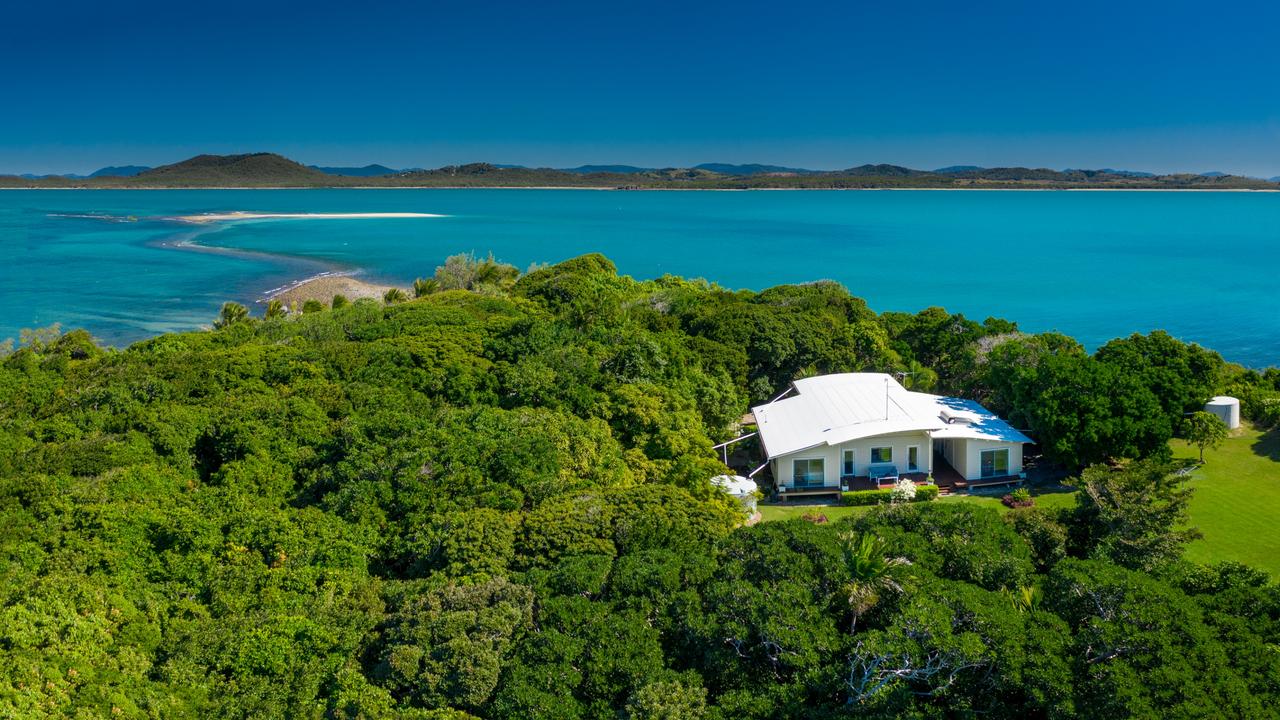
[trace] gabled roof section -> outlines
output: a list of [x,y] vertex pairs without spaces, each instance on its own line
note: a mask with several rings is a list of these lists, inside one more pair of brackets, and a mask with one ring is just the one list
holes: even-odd
[[908,391],[890,375],[879,373],[844,373],[805,378],[793,382],[794,394],[753,409],[765,451],[772,458],[815,447],[834,445],[863,438],[907,432],[927,432],[937,438],[967,438],[1026,443],[1030,440],[976,402]]
[[921,404],[918,394],[907,391],[890,375],[877,373],[846,373],[804,378],[793,382],[796,394],[752,409],[765,447],[770,458],[821,445],[831,445],[865,437],[903,432],[931,430],[942,427],[943,421]]

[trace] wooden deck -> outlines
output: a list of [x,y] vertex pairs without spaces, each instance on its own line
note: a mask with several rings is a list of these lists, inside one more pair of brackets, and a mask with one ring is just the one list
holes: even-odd
[[1024,479],[1016,475],[994,477],[971,481],[967,480],[949,464],[940,458],[935,457],[933,474],[935,482],[939,488],[939,493],[943,495],[959,492],[967,492],[973,489],[978,489],[1006,485],[1020,484]]
[[778,492],[776,495],[777,499],[785,502],[793,498],[807,498],[831,495],[838,497],[842,490],[837,486],[829,487],[797,489],[788,490],[784,492]]
[[[934,483],[938,486],[940,495],[947,495],[981,488],[1020,484],[1024,479],[1016,475],[995,477],[974,481],[967,480],[949,464],[939,457],[935,457],[933,473]],[[871,490],[889,488],[891,483],[879,484],[867,476],[843,477],[842,482],[848,484],[850,490]],[[902,474],[901,478],[909,478],[918,485],[927,484],[928,474],[920,472]]]

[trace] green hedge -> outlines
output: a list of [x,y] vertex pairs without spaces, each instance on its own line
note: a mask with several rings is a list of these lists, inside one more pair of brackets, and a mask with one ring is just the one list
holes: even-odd
[[[892,502],[893,489],[881,489],[879,490],[849,491],[841,493],[841,501],[842,505],[861,506],[873,505]],[[936,485],[917,486],[914,502],[924,502],[936,499],[939,491]]]
[[892,496],[892,490],[866,490],[864,491],[847,491],[841,493],[841,502],[845,505],[861,506],[866,505],[874,505],[891,502]]

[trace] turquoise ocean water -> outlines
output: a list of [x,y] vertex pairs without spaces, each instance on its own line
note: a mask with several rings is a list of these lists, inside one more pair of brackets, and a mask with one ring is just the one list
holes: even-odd
[[[527,190],[405,190],[0,191],[0,338],[16,336],[20,328],[59,324],[86,328],[108,344],[120,345],[158,333],[208,325],[225,299],[253,303],[269,289],[331,269],[354,271],[369,280],[405,283],[430,273],[450,253],[492,253],[521,267],[598,250],[614,260],[622,272],[643,279],[669,273],[706,278],[733,289],[821,279],[839,280],[877,310],[916,310],[938,304],[978,319],[1003,316],[1031,331],[1060,330],[1093,347],[1113,337],[1159,328],[1222,352],[1229,359],[1256,367],[1280,363],[1280,193],[882,191],[630,192]],[[245,221],[194,227],[160,217],[232,210],[272,212],[417,212],[446,214],[444,218]]]

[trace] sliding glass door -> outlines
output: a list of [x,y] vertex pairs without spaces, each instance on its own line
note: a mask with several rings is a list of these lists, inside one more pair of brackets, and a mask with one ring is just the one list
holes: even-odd
[[793,486],[797,489],[823,487],[825,483],[825,476],[824,459],[799,459],[793,461]]
[[982,478],[1000,477],[1009,475],[1009,452],[1007,448],[982,451],[980,457],[980,470]]

